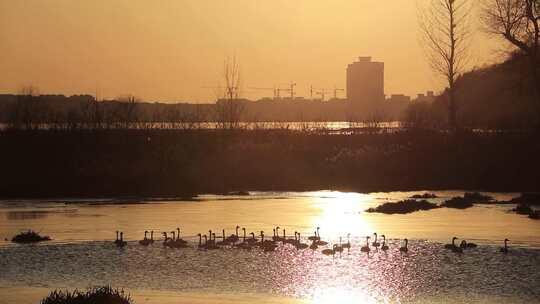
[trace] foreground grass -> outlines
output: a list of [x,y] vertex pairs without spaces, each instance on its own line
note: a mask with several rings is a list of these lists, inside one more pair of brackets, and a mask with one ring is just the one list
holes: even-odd
[[72,291],[68,291],[56,290],[52,292],[39,303],[44,304],[130,304],[134,303],[129,294],[127,294],[122,290],[114,289],[108,285],[103,287],[99,287],[91,288],[85,291],[80,291],[76,290]]

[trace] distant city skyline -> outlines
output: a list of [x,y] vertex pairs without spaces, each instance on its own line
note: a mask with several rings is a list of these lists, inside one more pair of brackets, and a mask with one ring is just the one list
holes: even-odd
[[[332,91],[335,87],[346,89],[346,66],[361,56],[372,56],[374,61],[385,62],[385,95],[404,94],[413,97],[422,92],[442,89],[441,83],[430,71],[417,37],[416,1],[397,0],[392,5],[370,0],[356,1],[348,0],[326,1],[320,0],[278,1],[222,1],[198,0],[149,2],[136,0],[58,1],[18,1],[0,0],[0,54],[0,93],[16,93],[22,86],[34,85],[44,94],[98,94],[103,98],[112,98],[130,93],[148,101],[176,101],[207,102],[217,100],[216,90],[203,87],[219,86],[225,57],[235,55],[241,64],[243,88],[285,86],[292,81],[296,84],[296,96],[310,97],[310,86]],[[497,51],[497,45],[480,34],[475,39],[472,47],[474,55],[471,66],[489,63],[497,59],[487,53]],[[271,91],[246,91],[243,96],[250,99],[273,96]],[[343,99],[347,92],[340,92]]]

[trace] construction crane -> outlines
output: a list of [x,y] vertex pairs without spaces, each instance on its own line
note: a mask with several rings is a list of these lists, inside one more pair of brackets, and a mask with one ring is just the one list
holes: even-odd
[[310,99],[313,100],[314,100],[313,96],[315,95],[313,94],[321,96],[321,100],[324,101],[326,96],[330,91],[326,89],[318,89],[314,88],[311,84],[310,89]]
[[238,87],[231,87],[213,86],[204,86],[201,88],[206,89],[215,89],[217,94],[219,92],[216,90],[223,90],[223,98],[228,98],[232,99],[234,98],[238,98],[238,97],[240,93],[240,88]]
[[278,93],[282,91],[289,92],[291,100],[294,100],[295,94],[295,87],[297,84],[293,82],[289,83],[291,84],[285,84],[289,87],[285,89],[279,88],[278,89]]
[[329,91],[325,89],[321,89],[317,91],[316,90],[316,95],[320,95],[321,97],[321,101],[325,101],[325,97],[328,92]]
[[272,91],[273,93],[273,97],[274,99],[278,99],[280,97],[280,93],[279,89],[274,86],[275,87],[269,88],[251,87],[250,87],[247,89],[253,90],[257,90]]

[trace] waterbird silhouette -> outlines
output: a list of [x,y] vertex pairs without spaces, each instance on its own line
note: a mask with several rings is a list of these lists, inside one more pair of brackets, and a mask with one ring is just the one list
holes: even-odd
[[[304,243],[301,242],[301,234],[296,232],[295,233],[295,242],[294,244],[297,250],[302,250],[308,248],[309,246],[308,244]],[[298,238],[296,241],[296,236],[298,236]]]
[[463,249],[455,244],[455,240],[459,239],[457,237],[453,237],[452,239],[452,243],[450,244],[446,244],[444,248],[452,250],[452,252],[457,253],[463,253]]
[[510,240],[506,239],[504,241],[504,247],[502,247],[500,248],[500,252],[505,253],[505,254],[508,253],[509,249],[508,251],[507,241],[508,243],[509,241]]
[[400,249],[398,249],[402,252],[408,252],[408,240],[406,237],[404,240],[404,246],[400,247]]
[[320,234],[319,229],[320,231],[320,227],[317,227],[316,233],[317,239],[316,241],[317,245],[322,246],[328,245],[328,242],[324,241],[321,240]]
[[258,242],[257,241],[255,237],[255,233],[253,232],[250,233],[251,237],[251,239],[250,237],[247,241],[250,245],[254,245]]
[[342,247],[348,249],[349,251],[351,247],[350,240],[350,233],[348,233],[347,236],[347,243],[343,244]]
[[310,236],[309,235],[308,240],[313,241],[318,241],[319,239],[317,235],[317,233],[318,232],[314,231],[314,235],[312,236]]
[[[205,248],[205,244],[202,244],[202,236],[199,232],[197,235],[199,238],[198,247],[199,249],[203,249]],[[206,236],[205,234],[205,238],[206,240]]]
[[144,238],[141,240],[139,242],[140,245],[147,246],[152,242],[149,241],[151,240],[147,238],[148,231],[145,231],[144,234]]
[[274,251],[277,246],[275,242],[276,241],[264,240],[264,231],[262,231],[260,232],[261,240],[260,245],[259,245],[265,252]]
[[450,244],[445,244],[445,249],[451,249],[451,250],[457,247],[455,244],[455,240],[459,239],[457,237],[453,237],[452,239],[452,243]]
[[368,235],[366,238],[366,245],[362,247],[361,246],[361,251],[364,252],[370,252],[369,242],[370,238]]
[[375,239],[373,243],[372,242],[372,246],[377,247],[381,246],[380,245],[380,243],[376,240],[378,240],[378,236],[377,233],[374,233]]
[[477,244],[469,242],[465,241],[467,240],[462,240],[462,242],[460,244],[460,248],[464,249],[471,248],[476,248],[477,246]]
[[119,231],[117,229],[116,234],[116,241],[115,239],[114,244],[118,244],[120,241],[119,235]]
[[118,242],[116,243],[117,247],[123,247],[127,245],[127,242],[123,240],[123,232],[120,232],[120,238]]
[[333,247],[334,251],[337,252],[341,252],[339,253],[343,252],[342,242],[342,238],[340,235],[339,240],[339,246],[338,244],[334,244]]
[[330,256],[329,255],[335,256],[336,251],[337,251],[336,249],[337,245],[333,245],[333,248],[331,249],[326,249],[322,250],[322,254]]
[[212,233],[209,237],[209,239],[206,239],[205,237],[205,245],[206,245],[205,249],[209,250],[213,250],[218,249],[220,248],[216,245],[215,238],[215,233]]
[[235,228],[235,234],[232,234],[226,239],[229,244],[234,244],[239,241],[239,236],[238,231],[240,227],[237,225]]
[[389,248],[386,244],[386,239],[385,235],[381,235],[382,239],[383,237],[383,242],[381,248],[384,251],[388,250]]
[[229,244],[227,240],[225,238],[225,229],[223,229],[222,232],[222,241],[220,241],[216,242],[216,245],[219,246],[225,246]]
[[164,237],[163,244],[164,247],[171,247],[172,240],[168,238],[167,232],[164,232],[162,233]]
[[177,237],[175,241],[176,245],[179,247],[189,247],[187,246],[188,242],[180,238],[180,228],[177,228]]

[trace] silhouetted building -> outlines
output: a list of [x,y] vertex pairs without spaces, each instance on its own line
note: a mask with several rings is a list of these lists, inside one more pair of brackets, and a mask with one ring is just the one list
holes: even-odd
[[431,102],[435,100],[434,92],[432,91],[427,91],[427,94],[422,94],[424,93],[418,94],[417,98],[412,101],[419,102]]
[[411,100],[411,98],[410,97],[403,94],[392,94],[390,98],[386,100],[389,102],[396,103],[402,103],[406,104],[410,102]]
[[353,108],[365,108],[381,102],[385,100],[384,89],[384,62],[373,62],[370,57],[359,57],[358,61],[348,65],[347,70],[347,98],[352,104]]

